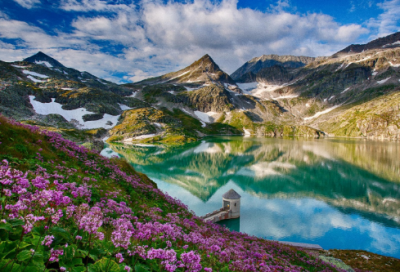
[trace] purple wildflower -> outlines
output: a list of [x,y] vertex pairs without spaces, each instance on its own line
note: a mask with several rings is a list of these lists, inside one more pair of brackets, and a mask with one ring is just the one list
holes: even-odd
[[115,256],[120,264],[121,263],[125,260],[124,259],[121,253],[117,253]]
[[64,254],[62,249],[56,250],[53,249],[53,247],[50,251],[51,257],[50,255],[49,261],[52,262],[58,262],[59,260],[59,256]]
[[45,237],[41,244],[46,246],[50,247],[50,246],[52,243],[54,239],[54,236],[52,235],[49,235],[45,236]]
[[92,207],[92,209],[84,215],[81,219],[79,223],[79,228],[84,230],[91,234],[95,234],[96,233],[98,228],[103,224],[103,215],[101,209],[98,207]]

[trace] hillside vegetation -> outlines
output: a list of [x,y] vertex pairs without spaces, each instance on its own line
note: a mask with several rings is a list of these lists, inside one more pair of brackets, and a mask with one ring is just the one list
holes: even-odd
[[128,163],[119,159],[109,159],[63,138],[58,134],[0,117],[0,182],[2,187],[1,196],[0,241],[0,271],[113,271],[299,271],[340,271],[319,259],[299,250],[273,242],[230,231],[218,225],[206,223],[188,211],[186,206],[158,190],[156,185],[144,175],[136,172]]

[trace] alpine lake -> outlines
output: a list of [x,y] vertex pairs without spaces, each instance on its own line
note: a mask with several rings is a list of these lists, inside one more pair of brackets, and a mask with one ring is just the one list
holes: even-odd
[[317,244],[326,249],[356,249],[365,250],[383,255],[400,258],[400,144],[396,142],[333,138],[313,139],[309,138],[291,139],[244,137],[214,137],[204,139],[200,142],[178,146],[142,145],[110,145],[101,152],[107,156],[118,155],[128,160],[136,170],[145,174],[156,183],[161,190],[182,201],[199,217],[222,207],[222,195],[232,188],[241,195],[241,218],[218,222],[232,230],[272,240]]

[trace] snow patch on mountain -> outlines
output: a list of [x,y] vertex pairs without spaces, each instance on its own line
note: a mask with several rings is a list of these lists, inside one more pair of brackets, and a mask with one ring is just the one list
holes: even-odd
[[253,82],[249,83],[237,83],[238,87],[244,91],[250,92],[251,91],[257,88],[258,82]]
[[39,80],[35,78],[30,75],[26,77],[36,83],[41,83],[46,81],[40,80]]
[[305,120],[310,120],[316,118],[333,110],[341,106],[342,104],[338,105],[337,105],[333,107],[332,107],[320,112],[318,112],[314,115],[310,117],[302,118]]
[[121,110],[123,110],[123,111],[132,109],[132,108],[126,105],[122,104],[119,104],[118,102],[119,107],[120,105]]
[[393,67],[400,67],[400,64],[394,64],[391,62],[388,63]]
[[292,94],[288,95],[275,97],[272,98],[272,100],[289,99],[295,98],[300,96],[299,95],[299,94]]
[[191,71],[187,71],[174,77],[167,80],[166,82],[167,82],[180,77],[189,73]]
[[245,94],[264,99],[268,100],[273,99],[273,100],[287,98],[291,98],[296,97],[299,95],[282,96],[274,97],[274,91],[275,91],[283,87],[290,85],[291,84],[286,83],[282,85],[276,85],[268,84],[260,82],[253,82],[251,83],[238,83],[239,88],[241,88]]
[[41,74],[34,72],[26,70],[21,71],[25,74],[38,77],[41,78],[48,78],[48,76],[46,75]]
[[342,68],[343,68],[343,67],[345,63],[343,63],[334,71],[336,72]]
[[211,123],[212,121],[211,119],[210,121],[210,116],[206,113],[199,111],[194,111],[194,114],[202,121],[207,123]]
[[345,93],[346,92],[351,88],[349,87],[347,88],[343,91],[340,93]]
[[[29,98],[32,105],[36,113],[44,115],[53,114],[59,114],[69,121],[74,120],[78,121],[80,128],[85,129],[91,129],[98,128],[102,127],[108,129],[114,127],[117,123],[120,115],[114,116],[105,113],[102,119],[94,121],[90,121],[84,122],[82,116],[86,114],[95,114],[92,112],[88,111],[84,108],[80,108],[72,110],[66,110],[62,109],[62,104],[57,103],[53,97],[52,102],[48,103],[42,103],[33,99],[36,97],[30,94]],[[108,124],[110,121],[112,124]]]
[[35,61],[36,64],[42,65],[47,67],[48,68],[52,68],[53,67],[49,62],[45,61]]
[[396,42],[384,45],[381,47],[383,48],[396,45],[400,45],[400,41],[396,41]]
[[186,87],[185,85],[186,90],[190,92],[191,91],[197,90],[203,87],[203,86],[198,87],[194,88]]
[[362,62],[366,60],[371,59],[372,56],[369,56],[365,58],[357,61],[354,61],[354,63],[357,63]]
[[135,98],[140,91],[140,90],[136,91],[133,91],[132,95],[128,96],[131,97]]
[[26,68],[28,67],[26,66],[12,65],[11,65],[12,66],[16,68],[21,68],[19,69],[23,68],[21,69]]
[[381,80],[376,82],[379,84],[382,84],[388,81],[391,77]]

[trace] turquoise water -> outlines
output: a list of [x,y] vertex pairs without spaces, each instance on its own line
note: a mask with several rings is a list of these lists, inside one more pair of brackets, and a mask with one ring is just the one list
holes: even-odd
[[207,138],[199,143],[176,147],[144,146],[129,146],[113,145],[102,153],[116,152],[127,159],[139,171],[144,173],[157,183],[160,189],[179,199],[200,216],[222,207],[222,195],[230,189],[236,190],[241,196],[241,218],[224,222],[230,229],[274,240],[319,244],[325,249],[360,249],[400,258],[400,147],[398,143],[357,140],[327,139],[277,139],[230,137]]

